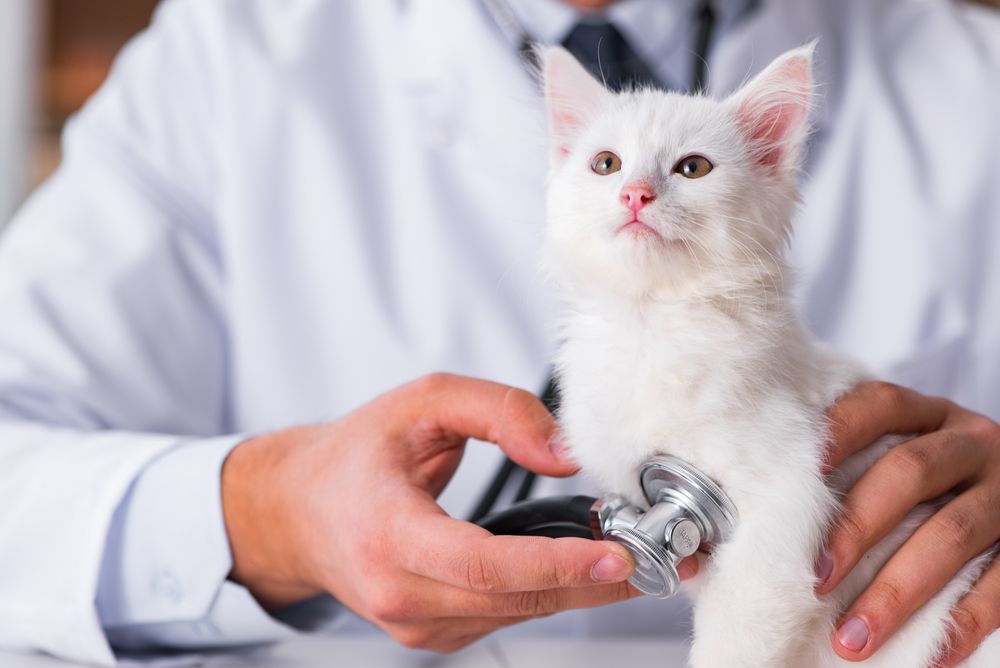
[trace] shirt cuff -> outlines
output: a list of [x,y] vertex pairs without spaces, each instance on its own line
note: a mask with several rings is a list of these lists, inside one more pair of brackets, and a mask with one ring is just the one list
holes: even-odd
[[[246,437],[229,436],[185,442],[151,462],[137,477],[114,514],[105,547],[96,598],[98,616],[111,644],[121,649],[218,647],[272,642],[292,635],[292,629],[266,613],[242,586],[226,581],[232,563],[221,503],[221,468],[230,451]],[[330,620],[338,606],[329,603],[312,619],[300,623],[308,628],[320,619]]]

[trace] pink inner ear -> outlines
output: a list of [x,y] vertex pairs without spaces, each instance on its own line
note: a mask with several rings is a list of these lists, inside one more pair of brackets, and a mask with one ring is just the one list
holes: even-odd
[[554,128],[561,134],[568,134],[568,131],[572,131],[577,129],[582,125],[581,120],[578,115],[567,111],[553,110],[552,115],[552,123]]
[[548,51],[545,61],[545,85],[550,128],[558,155],[565,155],[574,139],[585,126],[607,93],[603,87],[565,50],[557,47]]
[[759,152],[757,158],[760,163],[769,166],[777,166],[782,162],[788,151],[798,148],[792,144],[800,140],[808,109],[809,81],[810,74],[808,61],[796,57],[783,64],[757,85],[761,90],[753,91],[739,104],[737,115],[739,122]]
[[786,147],[785,143],[796,129],[801,126],[805,115],[805,108],[794,104],[782,104],[755,111],[741,110],[741,116],[749,132],[749,136],[753,143],[760,147],[759,162],[764,165],[773,166],[778,165],[784,156]]
[[[576,135],[584,124],[583,118],[577,113],[562,109],[552,108],[550,112],[550,120],[552,133],[557,142],[556,147],[557,155],[564,158],[570,154],[570,144],[567,140]],[[552,101],[558,105],[559,97]]]

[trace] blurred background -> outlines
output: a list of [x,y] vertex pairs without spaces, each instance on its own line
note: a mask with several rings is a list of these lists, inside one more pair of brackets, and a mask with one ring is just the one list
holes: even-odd
[[0,228],[7,221],[26,194],[49,175],[59,163],[59,133],[67,118],[80,107],[105,78],[115,54],[127,40],[147,25],[158,0],[0,0]]
[[[147,25],[158,0],[0,0],[0,229],[5,224],[27,193],[48,176],[59,163],[59,134],[65,121],[99,86],[105,77],[115,54],[128,39]],[[1000,0],[968,0],[999,7]],[[450,2],[472,0],[446,0]]]

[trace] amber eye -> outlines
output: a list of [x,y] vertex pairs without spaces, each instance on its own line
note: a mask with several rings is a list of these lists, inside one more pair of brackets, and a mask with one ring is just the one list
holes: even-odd
[[602,151],[595,156],[591,163],[591,168],[594,173],[601,175],[608,175],[620,171],[622,165],[621,160],[615,153],[608,151]]
[[682,175],[690,179],[695,179],[703,177],[713,170],[714,167],[708,159],[699,155],[690,155],[680,160],[675,166],[673,171]]

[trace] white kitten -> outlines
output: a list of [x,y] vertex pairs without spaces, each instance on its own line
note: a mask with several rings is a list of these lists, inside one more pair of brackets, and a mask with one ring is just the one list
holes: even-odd
[[[867,378],[855,363],[817,344],[802,326],[787,295],[789,271],[781,259],[796,198],[796,172],[808,129],[812,46],[785,53],[745,87],[724,101],[645,90],[615,94],[606,91],[565,50],[554,48],[542,53],[553,148],[548,201],[546,268],[560,286],[565,301],[557,366],[563,394],[560,418],[578,463],[607,489],[641,501],[636,468],[654,453],[670,453],[689,461],[721,484],[740,511],[739,525],[731,539],[706,560],[695,583],[695,635],[690,664],[698,668],[853,666],[833,653],[829,639],[835,622],[888,558],[933,510],[927,505],[916,508],[891,535],[871,551],[835,591],[821,598],[814,595],[814,564],[841,493],[896,442],[887,439],[847,461],[833,476],[820,474],[827,429],[823,414],[838,396]],[[896,668],[925,667],[946,640],[948,611],[979,573],[989,557],[982,556],[968,566],[864,665]],[[1000,666],[1000,635],[994,634],[965,665],[984,668]]]

